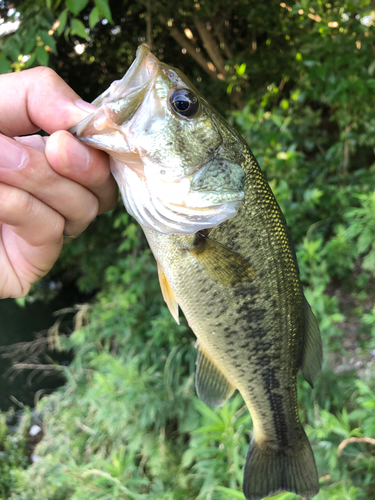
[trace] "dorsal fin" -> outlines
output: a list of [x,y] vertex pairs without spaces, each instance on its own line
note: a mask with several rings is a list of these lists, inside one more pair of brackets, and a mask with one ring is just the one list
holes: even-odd
[[301,369],[303,376],[308,383],[313,387],[316,380],[320,372],[322,363],[322,342],[318,323],[306,299],[305,300],[305,328],[304,341],[301,364]]
[[163,271],[158,261],[157,265],[158,271],[158,275],[161,288],[163,297],[173,317],[179,325],[180,324],[179,320],[178,311],[178,303],[176,299],[175,295],[167,280]]
[[213,408],[222,406],[225,402],[232,394],[234,392],[235,388],[228,380],[224,374],[220,370],[209,355],[204,351],[202,347],[198,345],[197,365],[196,376],[196,390],[199,397],[204,403]]

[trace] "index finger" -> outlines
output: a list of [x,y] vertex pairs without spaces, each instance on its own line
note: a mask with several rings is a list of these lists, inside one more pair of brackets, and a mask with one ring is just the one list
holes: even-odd
[[97,108],[81,100],[79,96],[51,69],[47,67],[38,67],[20,72],[0,75],[0,132],[11,137],[18,135],[22,135],[34,133],[41,129],[50,134],[58,130],[67,130],[76,124]]

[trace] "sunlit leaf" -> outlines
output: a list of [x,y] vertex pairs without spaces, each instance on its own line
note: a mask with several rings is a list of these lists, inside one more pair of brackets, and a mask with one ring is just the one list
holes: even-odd
[[38,33],[38,34],[45,45],[51,48],[51,49],[55,55],[57,54],[55,41],[52,35],[49,35],[47,31],[41,30]]
[[99,10],[98,7],[94,7],[91,11],[90,15],[89,16],[89,25],[91,29],[97,24],[100,18],[99,14]]
[[111,12],[108,0],[94,0],[95,3],[99,10],[103,15],[103,17],[113,24],[113,21]]
[[71,11],[74,15],[78,15],[86,6],[87,5],[89,0],[66,0],[66,5],[69,11]]
[[44,46],[38,46],[36,49],[36,58],[39,63],[40,64],[44,66],[48,66],[49,56],[48,52],[45,50]]
[[225,498],[233,498],[241,500],[245,500],[245,496],[244,495],[241,491],[235,490],[234,489],[221,486],[216,486],[216,490],[221,492],[225,494]]
[[34,51],[34,52],[30,54],[30,58],[26,61],[25,65],[25,69],[32,67],[32,66],[35,62],[36,58],[36,51]]
[[242,63],[238,69],[236,70],[238,71],[236,71],[239,76],[241,76],[245,73],[246,69],[246,64],[244,63]]
[[88,35],[86,32],[86,29],[84,25],[80,20],[76,19],[72,19],[71,24],[71,34],[75,34],[81,37],[82,38],[86,39]]
[[68,13],[66,9],[62,11],[58,19],[59,21],[59,25],[57,30],[57,34],[60,36],[63,32],[67,23]]

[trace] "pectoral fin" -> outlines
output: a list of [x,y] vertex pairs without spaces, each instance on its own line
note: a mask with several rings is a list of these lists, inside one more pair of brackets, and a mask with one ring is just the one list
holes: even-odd
[[322,343],[318,323],[308,303],[305,298],[305,330],[303,350],[302,354],[301,371],[306,381],[313,387],[316,380],[320,372],[322,363]]
[[193,247],[188,249],[192,256],[204,266],[209,276],[215,281],[225,286],[235,286],[244,282],[253,280],[255,275],[254,271],[250,264],[239,254],[229,249],[223,245],[211,239],[205,235],[204,231],[197,233]]
[[179,320],[178,311],[178,304],[174,293],[168,282],[162,269],[159,263],[157,263],[158,272],[159,280],[162,292],[163,297],[173,317],[179,325],[180,324]]
[[196,390],[199,397],[204,403],[213,408],[222,406],[225,402],[232,394],[234,392],[235,388],[228,380],[224,374],[220,370],[207,353],[198,345],[197,367],[196,374]]

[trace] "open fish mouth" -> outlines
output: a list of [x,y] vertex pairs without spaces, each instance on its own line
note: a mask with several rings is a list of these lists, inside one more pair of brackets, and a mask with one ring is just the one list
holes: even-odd
[[[132,118],[142,102],[145,93],[156,75],[158,68],[158,61],[144,44],[138,48],[136,58],[122,79],[113,82],[109,87],[91,103],[98,107],[98,111],[88,116],[69,131],[78,137],[82,142],[93,147],[106,150],[111,153],[125,151],[131,148],[126,142],[126,134],[122,133],[121,126]],[[119,134],[123,135],[120,141]]]

